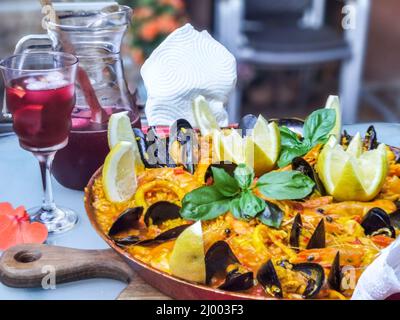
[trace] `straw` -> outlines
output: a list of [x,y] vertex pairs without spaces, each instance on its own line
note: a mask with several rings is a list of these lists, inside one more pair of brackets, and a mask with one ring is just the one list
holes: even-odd
[[[85,70],[78,65],[77,80],[82,90],[85,100],[91,111],[91,121],[98,123],[103,123],[108,120],[108,116],[101,106],[98,100],[89,78]],[[51,0],[39,0],[42,7],[43,12],[49,11],[54,14],[49,14],[49,18],[52,23],[59,25],[60,23],[59,19],[55,11]],[[61,40],[63,44],[64,51],[71,54],[75,54],[75,49],[68,36],[65,32],[60,32]]]

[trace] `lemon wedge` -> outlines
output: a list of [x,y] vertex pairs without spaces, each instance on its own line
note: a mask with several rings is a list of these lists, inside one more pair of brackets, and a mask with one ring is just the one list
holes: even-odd
[[342,117],[341,108],[340,104],[339,97],[335,95],[330,95],[327,100],[325,107],[327,109],[334,109],[336,113],[336,120],[335,125],[332,129],[329,135],[334,135],[338,141],[339,141],[341,137],[342,127]]
[[318,159],[316,167],[320,178],[329,194],[333,196],[337,201],[369,201],[376,197],[383,185],[388,171],[388,162],[386,148],[385,144],[380,144],[377,149],[363,152],[361,144],[361,137],[356,134],[346,151],[338,144],[336,139],[332,137],[324,147]]
[[175,242],[175,244],[169,260],[170,272],[175,276],[188,281],[199,283],[205,283],[206,275],[205,257],[203,237],[201,221],[198,221],[183,231],[178,237]]
[[145,167],[141,158],[140,153],[136,139],[131,126],[131,121],[128,115],[128,111],[123,111],[125,112],[113,113],[109,119],[108,126],[108,143],[111,150],[117,143],[124,141],[131,142],[135,158],[135,167],[137,174],[138,174],[144,171]]
[[196,98],[193,101],[192,107],[194,116],[197,126],[200,130],[201,134],[204,136],[210,135],[216,130],[221,130],[216,119],[209,106],[209,104],[205,98],[205,97],[200,95]]
[[137,174],[135,168],[137,167],[135,154],[131,142],[121,141],[115,145],[107,156],[105,160],[102,172],[102,182],[106,198],[110,201],[116,203],[124,202],[130,200],[134,194],[137,188]]
[[243,143],[243,139],[237,130],[233,129],[226,129],[228,130],[214,131],[213,134],[213,161],[224,162],[229,162],[237,164],[243,163],[245,162],[244,153]]

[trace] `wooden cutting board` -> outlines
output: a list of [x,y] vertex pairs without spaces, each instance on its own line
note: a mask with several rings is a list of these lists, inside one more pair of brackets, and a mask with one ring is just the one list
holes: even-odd
[[54,266],[56,283],[57,284],[95,278],[108,278],[118,280],[127,283],[127,287],[121,292],[117,298],[119,300],[133,300],[148,299],[152,300],[167,299],[171,299],[150,286],[141,279],[118,254],[111,249],[101,250],[85,250],[39,244],[26,244],[13,247],[4,252],[0,259],[0,281],[5,285],[18,288],[29,288],[42,287],[42,280],[47,273],[42,270],[49,270],[44,266]]

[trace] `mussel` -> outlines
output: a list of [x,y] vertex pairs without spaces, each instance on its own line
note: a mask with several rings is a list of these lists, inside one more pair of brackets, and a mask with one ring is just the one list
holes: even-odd
[[258,271],[257,275],[257,279],[266,292],[273,296],[277,298],[283,298],[283,291],[281,285],[281,283],[278,277],[274,266],[272,260],[269,260],[261,266]]
[[313,233],[307,245],[306,249],[311,249],[324,248],[326,247],[326,243],[325,224],[324,219],[321,219]]
[[197,136],[193,128],[187,120],[183,119],[179,119],[174,122],[170,129],[169,144],[169,153],[179,153],[172,156],[173,159],[175,155],[175,162],[181,163],[186,169],[189,173],[194,173],[194,164],[198,162],[195,156],[195,149],[198,144],[197,140]]
[[233,176],[234,170],[236,169],[237,165],[233,163],[218,162],[220,163],[216,163],[210,164],[206,171],[204,179],[204,182],[208,182],[210,178],[213,178],[211,168],[214,167],[224,169],[229,175]]
[[240,121],[239,124],[239,128],[243,137],[249,135],[251,132],[253,130],[258,118],[254,115],[252,114],[248,114],[244,116],[243,116]]
[[396,236],[395,230],[392,225],[390,217],[385,211],[380,208],[375,207],[369,210],[362,220],[361,225],[364,229],[365,235],[372,235],[383,234],[393,238]]
[[335,257],[330,270],[328,277],[328,283],[331,288],[339,292],[341,291],[341,284],[343,276],[340,265],[340,255],[339,251],[338,251]]
[[305,160],[301,157],[297,157],[292,160],[292,170],[298,171],[306,175],[315,182],[315,186],[316,190],[320,193],[321,196],[327,195],[324,187],[317,174],[311,165]]
[[293,249],[298,252],[300,248],[300,238],[302,227],[302,221],[300,213],[298,213],[294,218],[290,234],[289,243],[292,248]]
[[147,144],[146,136],[141,129],[135,128],[133,128],[133,130],[136,140],[142,161],[146,168],[151,168],[156,167],[156,163],[149,163],[152,162],[156,162],[154,161],[149,161],[149,156],[147,152],[148,145]]
[[341,139],[341,144],[347,146],[348,146],[351,141],[353,137],[345,130],[343,130],[343,133]]
[[152,224],[157,225],[161,225],[164,221],[180,218],[180,212],[179,214],[181,208],[177,205],[173,203],[166,201],[160,201],[151,205],[146,211],[144,217],[144,221],[147,226]]
[[396,164],[400,162],[400,148],[395,147],[391,146],[389,147],[390,149],[394,154],[395,156],[395,162]]
[[133,207],[135,208],[130,208],[121,213],[117,219],[115,221],[109,230],[108,235],[111,237],[113,237],[119,233],[130,230],[130,229],[134,228],[138,228],[138,226],[139,220],[143,212],[143,207]]
[[292,270],[303,273],[307,278],[307,284],[305,289],[302,294],[303,298],[307,299],[315,297],[319,292],[325,280],[325,275],[324,270],[322,266],[316,263],[301,263],[292,265]]
[[212,278],[216,275],[221,275],[225,276],[225,282],[217,288],[228,291],[240,291],[249,289],[254,285],[253,276],[253,272],[250,271],[241,266],[239,261],[225,241],[218,241],[211,246],[206,253],[205,257],[206,271],[206,284],[210,285]]
[[372,125],[368,127],[364,140],[364,147],[366,150],[370,150],[375,149],[378,147],[377,136],[376,131],[373,125]]
[[266,205],[265,209],[257,215],[257,219],[258,219],[264,224],[270,227],[277,228],[279,228],[282,222],[283,217],[284,213],[280,207],[273,203],[269,201],[265,201]]

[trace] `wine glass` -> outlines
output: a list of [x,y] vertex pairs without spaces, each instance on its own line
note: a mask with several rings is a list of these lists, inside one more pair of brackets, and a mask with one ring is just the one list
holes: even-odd
[[20,145],[23,149],[32,152],[39,162],[44,193],[42,205],[28,210],[32,221],[37,221],[45,224],[51,234],[64,232],[71,229],[78,222],[78,217],[75,212],[67,208],[56,206],[54,201],[51,180],[51,166],[56,152],[66,146],[71,125],[71,113],[75,104],[75,79],[78,62],[77,58],[70,54],[58,52],[31,52],[11,56],[0,61],[0,68],[5,82],[6,92],[6,102],[8,111],[12,114],[14,131],[18,135]]

